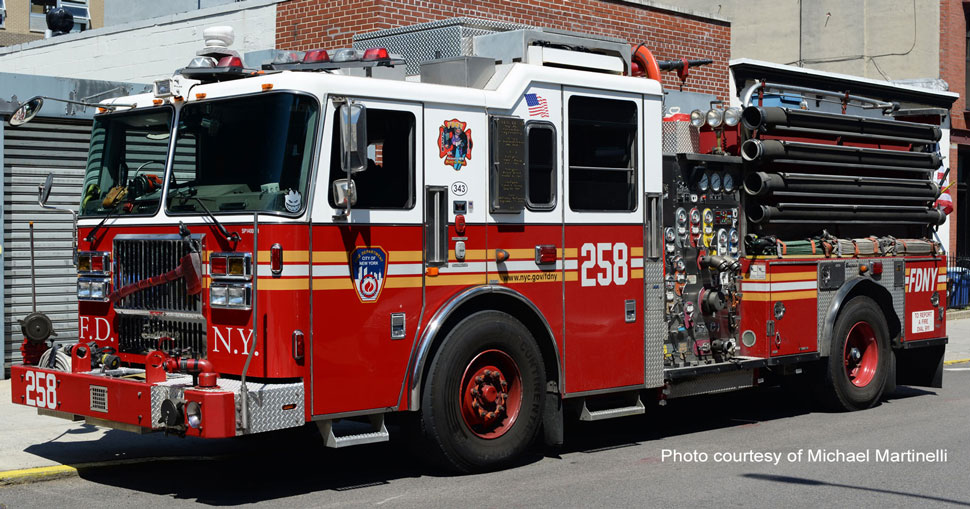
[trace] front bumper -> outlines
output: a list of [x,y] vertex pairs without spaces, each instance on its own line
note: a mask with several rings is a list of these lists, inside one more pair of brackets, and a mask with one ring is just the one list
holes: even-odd
[[[99,370],[71,373],[21,365],[11,367],[11,397],[13,403],[64,414],[82,416],[109,426],[116,422],[121,429],[139,429],[143,431],[171,431],[206,438],[221,438],[299,426],[305,422],[303,383],[273,384],[247,383],[250,426],[247,431],[240,427],[241,383],[237,380],[219,379],[217,388],[193,388],[191,375],[168,374],[163,382],[149,383],[139,378],[104,375]],[[188,425],[183,414],[175,426],[162,423],[162,406],[167,399],[181,409],[190,402],[198,402],[202,423],[197,429]],[[129,370],[136,377],[139,370]]]

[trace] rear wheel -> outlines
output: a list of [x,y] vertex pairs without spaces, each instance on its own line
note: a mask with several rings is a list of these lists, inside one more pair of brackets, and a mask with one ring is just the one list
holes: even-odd
[[885,387],[890,368],[891,356],[888,328],[883,312],[876,302],[864,295],[850,299],[840,314],[833,329],[830,354],[826,361],[823,379],[820,384],[819,395],[822,402],[833,409],[857,410],[871,407],[878,401]]
[[422,397],[421,430],[438,459],[447,468],[463,472],[472,472],[502,467],[523,453],[536,436],[540,421],[545,375],[540,352],[528,329],[512,316],[496,311],[482,311],[465,318],[448,335],[433,360]]

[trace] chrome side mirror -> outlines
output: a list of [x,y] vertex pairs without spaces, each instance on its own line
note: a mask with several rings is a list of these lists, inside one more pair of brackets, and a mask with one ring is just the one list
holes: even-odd
[[333,193],[335,204],[339,207],[346,208],[355,204],[357,200],[356,189],[355,182],[351,179],[338,179],[333,182]]
[[367,141],[366,108],[363,104],[346,102],[340,106],[341,128],[341,165],[344,172],[354,173],[367,170]]
[[28,123],[38,114],[44,103],[44,97],[37,96],[21,104],[13,113],[9,120],[9,125],[16,127]]
[[52,187],[53,181],[53,173],[49,173],[44,184],[39,187],[39,192],[38,203],[42,206],[46,205],[49,198]]

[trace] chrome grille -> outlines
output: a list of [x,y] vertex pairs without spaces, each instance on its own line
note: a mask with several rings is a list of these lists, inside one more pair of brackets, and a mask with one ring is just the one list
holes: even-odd
[[[175,350],[183,357],[206,358],[206,326],[203,320],[170,320],[148,315],[139,315],[117,314],[116,320],[120,352],[145,354],[150,351],[161,348],[167,351]],[[163,337],[171,338],[172,342],[166,342],[160,346],[159,341]]]
[[[114,239],[115,289],[155,276],[160,275],[177,268],[182,257],[188,253],[188,247],[178,235],[172,235],[145,237],[132,237],[120,235]],[[115,309],[189,312],[201,314],[202,307],[201,295],[188,295],[184,279],[180,278],[174,281],[133,293],[115,304]]]

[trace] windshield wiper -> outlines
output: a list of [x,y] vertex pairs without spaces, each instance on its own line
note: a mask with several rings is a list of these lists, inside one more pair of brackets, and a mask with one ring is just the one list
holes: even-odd
[[211,211],[207,208],[199,197],[195,196],[191,197],[194,198],[202,208],[204,212],[208,215],[215,225],[220,233],[221,233],[228,242],[238,243],[241,239],[236,232],[228,232],[226,228],[219,222]]
[[112,217],[121,207],[119,206],[125,202],[120,201],[115,203],[114,207],[112,207],[99,223],[89,233],[85,238],[85,242],[92,242],[93,239],[96,233],[101,229],[108,219]]

